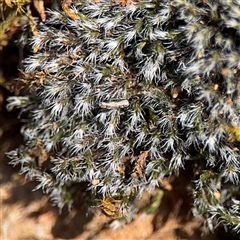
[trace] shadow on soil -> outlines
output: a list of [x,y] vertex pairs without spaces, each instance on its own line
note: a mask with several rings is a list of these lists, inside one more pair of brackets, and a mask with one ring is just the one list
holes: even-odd
[[84,226],[92,219],[93,215],[88,213],[88,208],[84,202],[83,203],[79,203],[77,207],[76,204],[70,213],[67,208],[63,209],[63,212],[58,217],[52,230],[52,233],[55,238],[66,239],[71,239],[77,236],[83,232],[84,230]]
[[[173,217],[178,220],[179,224],[187,225],[190,225],[195,219],[193,215],[191,210],[193,205],[192,190],[191,179],[190,175],[186,174],[187,169],[185,169],[183,173],[180,173],[179,177],[176,177],[171,184],[173,189],[164,192],[164,195],[159,208],[153,220],[154,231],[156,231],[163,227],[169,219],[169,218]],[[217,240],[224,240],[228,239],[235,240],[239,240],[240,236],[228,230],[228,232],[225,231],[224,227],[218,227],[213,233],[204,227],[202,222],[199,222],[199,225],[194,227],[191,235],[182,228],[178,228],[174,229],[175,236],[179,239],[196,240],[200,239]]]

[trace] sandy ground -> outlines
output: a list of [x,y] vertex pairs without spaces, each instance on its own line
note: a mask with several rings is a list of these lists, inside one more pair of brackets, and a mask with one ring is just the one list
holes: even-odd
[[[45,240],[56,239],[74,239],[85,240],[89,239],[102,240],[120,240],[161,239],[165,240],[184,239],[190,239],[194,240],[201,239],[201,221],[196,219],[193,220],[190,213],[186,213],[185,217],[181,216],[181,210],[185,200],[179,199],[174,207],[169,198],[164,200],[156,214],[148,214],[144,211],[140,212],[133,221],[125,225],[121,226],[118,220],[113,220],[103,214],[99,210],[94,210],[95,214],[87,213],[86,208],[82,210],[81,206],[75,206],[70,213],[65,208],[60,216],[58,209],[54,207],[49,203],[48,198],[39,191],[33,192],[31,191],[35,184],[27,182],[15,172],[7,181],[1,184],[1,201],[2,199],[1,230],[2,240],[19,239]],[[208,239],[217,239],[213,236],[208,235]],[[8,172],[4,171],[4,175]]]

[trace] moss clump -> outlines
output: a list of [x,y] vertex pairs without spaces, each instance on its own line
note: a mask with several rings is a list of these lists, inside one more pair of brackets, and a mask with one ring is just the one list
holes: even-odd
[[114,200],[106,203],[115,209],[114,201],[118,201],[118,209],[123,215],[131,211],[131,202],[147,189],[155,188],[164,177],[172,175],[188,164],[197,165],[197,170],[193,168],[195,214],[202,214],[207,218],[210,228],[220,221],[238,230],[240,226],[239,205],[239,173],[240,169],[239,140],[239,121],[240,107],[239,98],[240,55],[239,51],[240,35],[240,4],[236,1],[152,0],[127,3],[103,0],[98,2],[87,1],[77,1],[66,11],[49,10],[47,22],[39,25],[38,34],[33,40],[33,47],[38,51],[25,60],[25,75],[23,81],[29,89],[29,94],[23,97],[17,96],[9,98],[8,108],[19,107],[27,123],[21,129],[26,142],[24,146],[9,153],[13,164],[20,164],[24,173],[31,178],[36,178],[39,183],[38,188],[45,190],[60,208],[67,203],[71,204],[79,194],[75,186],[82,183],[86,184],[86,189],[98,198]]

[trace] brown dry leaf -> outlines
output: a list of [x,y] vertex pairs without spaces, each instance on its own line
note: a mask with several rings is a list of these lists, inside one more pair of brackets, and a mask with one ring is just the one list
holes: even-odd
[[117,200],[111,197],[108,197],[101,200],[101,205],[100,205],[103,212],[108,216],[114,218],[120,218],[121,216],[121,214],[117,206],[116,207],[116,203],[120,203],[122,201],[118,200]]
[[137,159],[136,164],[134,168],[133,173],[130,175],[134,178],[138,177],[138,175],[141,179],[143,177],[143,173],[142,171],[145,165],[147,157],[148,157],[149,151],[142,151],[140,154],[139,158]]
[[5,46],[9,43],[8,42],[19,29],[20,29],[22,21],[24,21],[23,16],[22,18],[18,16],[17,15],[17,10],[14,10],[14,11],[10,13],[6,19],[0,23],[0,50]]
[[31,8],[30,10],[30,5],[28,5],[27,8],[27,17],[29,18],[29,22],[31,30],[33,35],[36,36],[38,35],[37,28],[37,24],[34,19],[32,15]]
[[131,4],[131,0],[119,0],[120,5],[125,6],[127,6]]
[[[27,8],[27,12],[26,14],[29,20],[29,23],[33,36],[37,36],[38,34],[37,28],[37,24],[32,15],[31,8],[30,10],[30,5],[28,5]],[[39,47],[37,46],[32,49],[33,53],[36,53],[38,51]]]
[[79,18],[80,17],[69,9],[69,8],[72,2],[72,0],[63,0],[62,3],[62,8],[68,17],[69,17],[74,20],[78,20]]
[[38,138],[36,143],[37,147],[38,148],[31,150],[30,155],[36,158],[38,158],[38,165],[41,167],[44,162],[48,160],[49,156],[45,149],[44,148],[41,140],[39,139]]
[[44,5],[44,1],[42,0],[33,0],[34,7],[35,7],[39,14],[41,18],[41,19],[43,22],[46,21],[46,17]]

